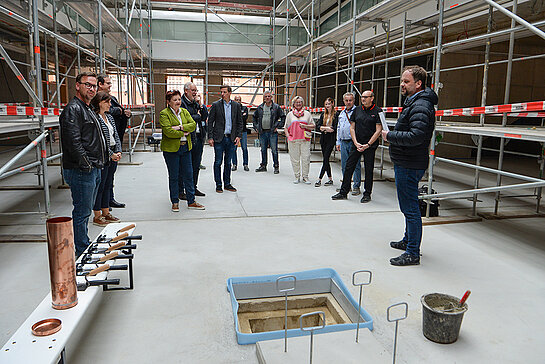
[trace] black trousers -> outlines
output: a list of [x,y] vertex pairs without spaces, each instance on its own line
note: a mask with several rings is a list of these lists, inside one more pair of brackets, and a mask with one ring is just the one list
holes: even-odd
[[330,177],[332,176],[330,162],[330,157],[334,147],[335,147],[336,142],[335,138],[326,138],[323,134],[320,141],[323,158],[323,162],[320,174],[318,179],[322,179],[325,173],[327,173],[327,176]]
[[360,152],[354,147],[351,152],[346,163],[345,171],[343,176],[343,180],[340,191],[340,194],[347,195],[350,190],[351,179],[357,164],[360,160],[363,154],[364,166],[364,194],[372,195],[373,177],[376,147],[372,147]]

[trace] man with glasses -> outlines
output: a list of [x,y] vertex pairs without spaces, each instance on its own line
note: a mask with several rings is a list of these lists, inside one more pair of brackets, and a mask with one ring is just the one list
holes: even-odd
[[[345,105],[345,109],[339,114],[337,130],[337,135],[336,150],[341,152],[341,168],[343,175],[346,169],[346,164],[349,156],[352,150],[355,149],[351,135],[350,126],[350,119],[355,109],[355,96],[353,92],[348,92],[343,95],[343,101]],[[352,195],[358,195],[362,192],[360,190],[361,180],[361,167],[359,161],[357,162],[353,175],[353,186]],[[352,175],[348,179],[348,183],[350,183]],[[347,180],[343,176],[343,181]]]
[[89,104],[97,92],[97,79],[95,73],[83,72],[76,77],[76,95],[64,109],[59,118],[63,154],[62,161],[63,175],[70,188],[73,206],[72,212],[76,258],[89,246],[88,223],[96,197],[101,177],[101,171],[108,157],[105,139],[95,113],[90,109]]
[[350,188],[350,178],[363,156],[365,173],[364,188],[363,196],[359,202],[364,203],[371,202],[371,197],[373,182],[373,174],[376,148],[378,148],[378,139],[382,130],[381,119],[385,119],[382,109],[374,104],[374,93],[369,90],[363,92],[361,99],[361,106],[354,109],[350,119],[350,134],[354,147],[350,153],[346,163],[346,167],[343,176],[343,182],[339,192],[331,198],[334,200],[346,199]]
[[[131,116],[131,111],[123,108],[116,98],[111,93],[112,82],[110,77],[105,74],[99,74],[97,77],[98,91],[103,91],[108,93],[111,97],[109,114],[113,117],[119,138],[122,145],[125,132],[127,126],[128,120]],[[114,185],[112,180],[112,185],[110,193],[110,197],[109,206],[112,208],[125,208],[125,203],[122,203],[115,200],[113,188]],[[115,165],[113,174],[117,168],[117,162],[113,162]]]
[[[192,146],[191,153],[193,176],[195,191],[195,196],[205,197],[205,193],[198,190],[197,186],[204,145],[206,138],[206,121],[208,114],[205,107],[203,111],[203,109],[196,99],[198,92],[197,86],[192,82],[187,82],[184,86],[184,93],[181,99],[181,107],[187,110],[196,124],[196,128],[194,132],[191,133]],[[180,191],[182,194],[181,199],[186,200],[185,192]]]

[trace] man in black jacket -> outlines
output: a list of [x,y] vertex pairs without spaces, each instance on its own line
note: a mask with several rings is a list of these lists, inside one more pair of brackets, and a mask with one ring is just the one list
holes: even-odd
[[197,189],[198,178],[200,170],[200,166],[202,158],[204,142],[206,138],[206,123],[207,113],[195,99],[198,92],[196,85],[192,82],[187,82],[184,86],[184,94],[181,101],[181,107],[186,109],[190,114],[197,126],[195,131],[191,133],[192,148],[191,150],[193,177],[195,188],[195,196],[200,196],[204,198],[205,194]]
[[262,157],[260,167],[256,169],[256,172],[263,172],[267,171],[267,166],[268,162],[267,157],[267,149],[270,144],[273,160],[274,174],[279,174],[278,137],[277,129],[283,127],[285,123],[285,115],[280,106],[272,101],[272,93],[269,91],[265,91],[263,95],[264,102],[255,110],[253,117],[253,127],[259,134],[261,149],[261,155]]
[[80,255],[87,247],[90,241],[88,235],[88,222],[97,193],[101,177],[101,170],[108,157],[105,139],[96,115],[89,107],[89,103],[96,93],[97,89],[96,73],[85,72],[76,76],[76,95],[64,109],[59,118],[63,155],[62,159],[63,175],[70,188],[73,206],[72,213],[76,256]]
[[237,102],[230,100],[232,90],[230,86],[225,85],[220,87],[222,99],[213,103],[210,109],[208,124],[208,137],[209,145],[214,147],[215,156],[214,165],[214,177],[216,184],[216,192],[223,193],[221,168],[222,160],[224,161],[223,182],[223,186],[227,191],[236,192],[236,188],[231,185],[231,162],[235,147],[239,142],[242,135],[242,130],[243,126],[241,108]]
[[351,178],[363,155],[365,172],[364,191],[363,196],[359,202],[364,203],[370,202],[371,198],[375,157],[375,153],[378,147],[378,139],[382,131],[381,119],[385,119],[382,109],[374,104],[374,93],[369,90],[363,92],[361,99],[363,103],[353,111],[350,118],[350,133],[354,146],[351,151],[347,160],[340,192],[332,196],[332,200],[346,199],[350,188]]
[[[249,166],[248,168],[249,161],[247,139],[247,135],[249,131],[247,127],[247,121],[249,112],[248,107],[242,105],[242,97],[238,95],[234,97],[234,101],[235,101],[241,105],[241,109],[243,125],[243,129],[240,144],[242,150],[243,158],[243,167],[245,171],[249,171]],[[232,171],[236,171],[238,162],[237,153],[237,146],[235,146],[235,150],[233,154],[232,167]]]
[[422,224],[420,211],[418,203],[418,184],[428,166],[429,161],[428,152],[431,138],[435,125],[435,106],[438,102],[438,95],[431,89],[426,87],[427,72],[419,66],[406,66],[401,78],[401,92],[406,98],[394,131],[382,130],[382,138],[390,143],[390,156],[394,166],[396,187],[400,209],[405,216],[406,223],[404,236],[402,240],[390,243],[392,248],[406,250],[403,254],[398,257],[390,259],[390,263],[397,266],[416,265],[420,264],[420,247],[422,235]]
[[[114,118],[117,132],[122,145],[124,135],[127,125],[128,120],[131,116],[131,111],[122,107],[117,100],[111,93],[112,82],[110,77],[105,74],[97,74],[98,91],[103,91],[108,93],[111,97],[109,114]],[[110,197],[109,206],[115,208],[123,208],[127,205],[124,203],[119,202],[114,199],[113,180],[110,192]],[[114,162],[113,171],[114,175],[117,168],[117,162]]]

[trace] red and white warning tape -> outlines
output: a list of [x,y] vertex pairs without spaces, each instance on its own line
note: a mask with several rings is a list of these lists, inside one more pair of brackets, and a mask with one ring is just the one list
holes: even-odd
[[[18,106],[6,104],[0,104],[0,116],[40,116],[38,115],[46,116],[56,116],[61,115],[62,109],[56,108],[44,108],[38,107]],[[142,105],[123,105],[124,108],[128,108],[132,109],[139,108],[145,108],[152,107],[154,104],[144,104]]]
[[9,106],[0,105],[0,115],[19,116],[39,116],[37,115],[49,116],[60,115],[61,109],[53,108],[30,107],[20,106]]

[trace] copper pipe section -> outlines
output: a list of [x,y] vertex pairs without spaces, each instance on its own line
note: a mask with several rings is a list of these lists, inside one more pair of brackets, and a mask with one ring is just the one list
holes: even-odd
[[72,218],[68,217],[57,217],[46,220],[46,224],[51,285],[52,307],[59,310],[68,309],[78,304],[75,263],[75,253],[73,227]]
[[62,327],[62,323],[60,319],[52,318],[48,319],[42,320],[34,324],[31,329],[34,336],[46,336],[51,335],[59,331]]
[[116,235],[122,232],[128,231],[129,230],[133,228],[135,228],[135,224],[131,224],[117,231]]

